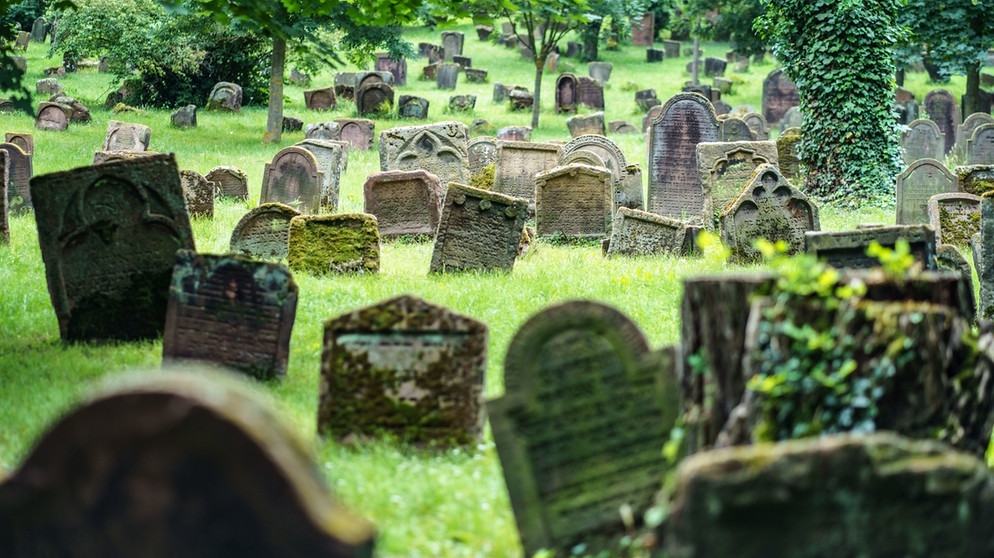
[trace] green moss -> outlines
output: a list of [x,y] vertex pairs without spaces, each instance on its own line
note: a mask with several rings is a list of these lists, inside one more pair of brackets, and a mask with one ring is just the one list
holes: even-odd
[[478,173],[472,175],[470,185],[473,187],[488,191],[493,189],[494,181],[495,163],[484,166]]
[[365,214],[344,214],[325,216],[295,216],[290,223],[288,266],[295,271],[303,271],[318,275],[330,273],[377,273],[379,269],[379,236],[376,218]]

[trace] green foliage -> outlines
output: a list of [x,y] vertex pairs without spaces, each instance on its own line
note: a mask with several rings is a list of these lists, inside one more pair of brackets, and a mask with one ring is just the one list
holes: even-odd
[[732,50],[737,54],[743,56],[751,56],[764,54],[768,44],[756,32],[753,24],[755,20],[763,15],[765,11],[761,0],[728,0],[723,3],[720,14],[715,24],[715,35],[721,37],[727,36]]
[[6,27],[9,25],[13,25],[22,30],[27,31],[31,30],[35,20],[44,14],[47,4],[46,0],[25,0],[18,3],[14,3],[7,10],[0,10],[0,27]]
[[848,207],[893,203],[893,185],[900,168],[898,132],[892,114],[894,65],[891,53],[900,34],[896,21],[900,0],[873,0],[866,2],[847,0],[764,0],[768,12],[755,23],[762,37],[768,39],[785,72],[798,86],[801,109],[805,114],[799,152],[809,171],[806,181],[808,193],[829,202],[836,202]]
[[990,16],[994,10],[994,0],[948,0],[941,2],[930,0],[906,0],[906,6],[899,12],[899,23],[911,31],[903,43],[902,60],[912,61],[924,55],[946,74],[961,74],[980,67],[984,62],[986,50],[994,45],[994,19]]
[[[11,2],[7,0],[0,0],[0,92],[11,92],[10,99],[16,108],[26,114],[33,114],[30,91],[22,85],[24,74],[21,69],[16,66],[12,57],[17,55],[13,49],[13,42],[17,35],[18,27],[27,23],[27,30],[31,30],[27,20],[37,13],[37,8],[45,3],[41,0],[27,0],[23,2]],[[72,4],[69,0],[57,0],[50,5],[54,9],[66,8]]]

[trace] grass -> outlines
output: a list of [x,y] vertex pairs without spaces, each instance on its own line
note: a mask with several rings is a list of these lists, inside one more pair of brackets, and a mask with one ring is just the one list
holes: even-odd
[[[290,427],[312,443],[318,462],[339,498],[350,508],[375,522],[381,532],[377,545],[381,556],[519,556],[521,551],[494,447],[489,437],[476,449],[421,453],[383,441],[352,449],[315,438],[317,390],[324,319],[404,293],[412,293],[483,321],[490,326],[486,394],[489,399],[503,394],[503,357],[515,332],[528,317],[554,302],[577,298],[595,299],[613,305],[633,319],[656,348],[679,341],[682,278],[728,270],[726,263],[709,259],[663,258],[603,259],[597,246],[538,243],[510,274],[473,273],[428,277],[431,244],[383,243],[379,276],[321,278],[297,273],[300,296],[286,380],[263,385]],[[0,247],[0,420],[0,468],[14,470],[43,430],[98,380],[127,369],[160,367],[161,342],[62,345],[49,299],[32,215],[11,217],[11,245]],[[61,133],[33,131],[33,121],[24,115],[3,115],[3,130],[35,133],[35,175],[91,164],[93,153],[101,148],[109,119],[146,124],[152,128],[151,150],[175,153],[181,167],[205,174],[216,165],[233,165],[247,171],[251,195],[249,203],[218,202],[213,220],[194,220],[193,229],[198,251],[223,254],[236,221],[258,201],[264,165],[278,149],[303,139],[303,133],[286,133],[281,145],[261,144],[266,115],[263,108],[246,108],[236,115],[199,111],[196,129],[182,130],[169,126],[169,110],[115,115],[102,109],[102,99],[112,88],[108,75],[81,72],[59,79],[67,91],[92,109],[94,121]],[[486,119],[496,126],[528,125],[531,113],[515,113],[491,102],[493,81],[533,86],[533,68],[514,51],[478,41],[471,25],[456,28],[466,33],[465,52],[476,66],[490,70],[490,84],[469,84],[461,78],[456,92],[436,90],[433,82],[418,81],[422,61],[408,61],[408,85],[397,92],[422,96],[430,100],[429,121]],[[684,68],[688,58],[647,65],[642,48],[627,47],[617,51],[602,50],[603,59],[614,64],[612,79],[605,89],[606,120],[625,119],[640,127],[642,114],[635,107],[633,90],[654,87],[660,100],[675,94],[689,77]],[[362,211],[362,181],[380,167],[376,150],[353,151],[341,184],[340,212]],[[736,85],[727,102],[761,108],[762,78],[775,67],[769,60],[740,74],[730,73]],[[535,141],[568,141],[565,115],[552,114],[554,75],[544,76],[541,127],[532,135]],[[823,230],[849,229],[861,222],[893,223],[893,210],[872,210],[856,213],[821,208]],[[312,122],[354,115],[354,106],[344,101],[335,112],[317,114],[303,109],[303,88],[288,84],[286,114]],[[639,163],[647,177],[644,138],[632,135],[613,137],[630,161]],[[42,78],[42,68],[57,65],[57,59],[47,59],[47,45],[30,46],[28,84]],[[450,94],[477,94],[476,110],[456,115],[442,113]],[[438,30],[411,29],[408,40],[439,42]],[[910,73],[908,84],[920,100],[931,86]],[[327,68],[314,78],[312,88],[332,85],[333,69]],[[727,45],[705,42],[704,56],[723,56]],[[420,122],[377,119],[377,131]],[[559,68],[586,75],[586,67],[562,57]],[[960,77],[945,86],[959,96],[964,88]]]

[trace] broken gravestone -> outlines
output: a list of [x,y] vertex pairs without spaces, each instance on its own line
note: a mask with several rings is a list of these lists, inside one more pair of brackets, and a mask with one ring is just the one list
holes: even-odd
[[430,271],[434,273],[475,270],[511,271],[517,255],[523,227],[528,216],[527,200],[508,196],[455,183],[451,183],[445,196],[442,215],[437,232],[433,249]]
[[981,198],[971,194],[955,192],[934,195],[927,201],[928,222],[935,231],[937,244],[947,244],[957,246],[967,246],[972,236],[980,232]]
[[380,171],[423,169],[437,176],[442,183],[444,189],[449,182],[467,182],[470,177],[467,165],[468,127],[460,122],[451,121],[419,126],[397,127],[381,132],[379,139]]
[[248,198],[248,179],[246,173],[238,168],[230,166],[219,166],[212,169],[205,177],[208,181],[213,182],[216,186],[216,195],[224,197],[229,197],[243,200]]
[[898,175],[896,186],[896,223],[900,225],[909,224],[921,224],[928,223],[927,202],[933,195],[958,192],[959,188],[956,177],[946,169],[940,161],[932,159],[921,159],[913,163]]
[[578,238],[602,238],[610,234],[612,218],[615,211],[613,177],[609,169],[581,164],[569,164],[538,173],[535,178],[536,236],[541,237],[560,236]]
[[357,213],[315,216],[303,215],[291,218],[288,244],[288,264],[291,270],[305,272],[316,275],[352,273],[379,273],[380,247],[376,218],[370,215]]
[[497,141],[497,160],[494,173],[494,191],[506,195],[526,199],[531,206],[535,203],[535,174],[557,167],[563,146],[557,144],[536,142],[510,141]]
[[311,152],[303,147],[293,146],[282,149],[276,153],[271,162],[265,165],[260,199],[260,203],[278,202],[288,205],[305,214],[317,213],[320,211],[322,190],[324,183],[324,174],[319,169],[317,160]]
[[866,269],[880,266],[880,261],[875,257],[867,255],[866,251],[871,242],[875,241],[885,248],[894,249],[899,238],[908,241],[911,255],[916,263],[926,270],[936,270],[935,258],[936,244],[934,229],[927,225],[899,225],[897,226],[876,227],[847,231],[817,232],[806,232],[806,250],[836,268],[845,268]]
[[928,119],[918,119],[911,122],[901,136],[901,147],[903,151],[903,159],[906,165],[911,165],[916,161],[923,159],[931,159],[940,160],[944,158],[944,136],[936,123]]
[[440,219],[444,192],[438,177],[422,169],[404,171],[386,171],[371,173],[363,185],[364,213],[376,216],[380,238],[391,239],[405,235],[434,235]]
[[772,141],[758,142],[745,141],[741,142],[703,142],[696,145],[700,179],[703,189],[703,204],[700,210],[701,221],[707,229],[713,227],[716,217],[737,197],[749,180],[753,178],[757,168],[764,164],[778,165],[778,155],[776,143]]
[[613,218],[611,235],[606,255],[612,257],[617,255],[628,256],[686,255],[692,252],[694,236],[686,222],[635,209],[620,207]]
[[127,123],[112,120],[108,122],[108,126],[103,147],[103,151],[147,151],[150,142],[151,130],[148,126],[139,124]]
[[242,89],[239,85],[228,82],[218,82],[211,91],[206,106],[206,110],[215,110],[231,112],[237,112],[240,110],[242,101]]
[[229,246],[229,251],[236,254],[244,254],[266,260],[279,260],[287,257],[290,222],[293,217],[299,216],[300,212],[289,206],[279,203],[264,203],[246,213],[238,222],[232,233]]

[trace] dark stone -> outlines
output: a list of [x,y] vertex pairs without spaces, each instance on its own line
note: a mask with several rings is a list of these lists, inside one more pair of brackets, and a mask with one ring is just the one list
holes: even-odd
[[371,83],[360,86],[355,93],[355,101],[358,112],[360,116],[371,116],[387,114],[393,110],[394,100],[394,90],[391,85],[384,83]]
[[318,162],[311,152],[299,146],[292,146],[283,149],[276,153],[271,162],[265,164],[260,203],[278,202],[288,205],[305,214],[320,212],[323,175],[318,168]]
[[210,182],[215,183],[215,191],[216,195],[224,197],[230,197],[243,200],[248,198],[247,176],[245,172],[238,168],[230,166],[219,166],[212,169],[205,177]]
[[456,95],[450,97],[448,105],[450,112],[465,112],[472,111],[475,107],[476,99],[476,95]]
[[325,88],[304,91],[304,99],[306,108],[318,111],[334,110],[337,106],[337,99],[334,87],[327,87]]
[[397,86],[405,86],[407,75],[407,64],[406,59],[402,58],[398,60],[392,59],[388,53],[378,53],[375,66],[375,70],[379,72],[387,71],[391,73],[393,77],[393,84]]
[[[799,97],[797,86],[779,69],[772,71],[763,81],[762,113],[769,125],[780,125],[782,119],[789,108],[799,105]],[[782,130],[790,126],[783,126]]]
[[302,131],[304,124],[302,120],[297,118],[293,117],[284,116],[282,123],[282,132],[297,132]]
[[654,63],[663,62],[665,59],[665,52],[663,49],[649,48],[646,51],[646,61],[649,63]]
[[425,98],[407,95],[401,95],[398,104],[398,118],[426,119],[428,114],[429,106],[429,101]]
[[340,133],[340,140],[346,142],[356,149],[365,151],[372,147],[374,138],[375,124],[372,120],[362,119],[343,118],[333,121],[339,125]]
[[951,93],[944,89],[936,89],[929,92],[924,98],[923,105],[925,111],[931,120],[935,121],[939,128],[945,136],[945,143],[944,154],[948,154],[955,146],[956,138],[956,130],[961,122],[960,109]]
[[206,107],[207,110],[217,110],[231,112],[237,112],[240,110],[242,101],[242,88],[237,84],[226,82],[219,82],[214,87],[209,97]]
[[174,127],[185,128],[198,126],[196,116],[197,106],[191,104],[173,111],[171,115],[171,122]]
[[441,214],[442,202],[445,191],[438,177],[422,169],[401,171],[402,170],[376,172],[368,176],[363,186],[363,212],[376,217],[380,238],[391,239],[406,235],[433,235],[437,229]]

